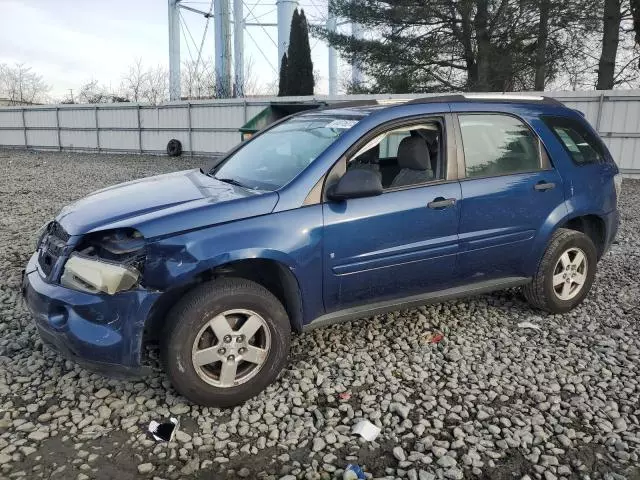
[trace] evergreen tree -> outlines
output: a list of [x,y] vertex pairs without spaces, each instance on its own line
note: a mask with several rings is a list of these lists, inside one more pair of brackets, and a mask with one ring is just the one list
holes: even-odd
[[303,10],[299,11],[296,9],[293,14],[288,52],[288,64],[286,72],[287,76],[287,95],[313,95],[314,89],[313,64],[311,58],[311,53],[307,20]]
[[480,0],[330,0],[330,7],[335,16],[359,25],[366,34],[362,39],[343,32],[334,32],[322,27],[314,28],[319,36],[326,39],[350,63],[356,59],[367,79],[367,90],[376,93],[407,93],[465,91],[514,91],[545,87],[563,73],[563,65],[569,60],[578,59],[578,52],[598,27],[598,20],[592,13],[603,0]]
[[279,81],[278,96],[288,96],[288,85],[287,81],[288,75],[287,76],[288,66],[288,60],[287,53],[284,53],[283,58],[282,56],[279,75]]

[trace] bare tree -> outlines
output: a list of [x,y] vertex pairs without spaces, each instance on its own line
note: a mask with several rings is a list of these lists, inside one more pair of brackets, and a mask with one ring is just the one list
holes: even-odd
[[144,90],[146,85],[148,73],[143,66],[142,62],[142,58],[138,57],[129,67],[127,73],[122,76],[120,91],[122,96],[127,98],[131,101],[138,102],[142,100]]
[[213,66],[208,62],[185,61],[182,65],[182,96],[188,99],[207,99],[216,97],[216,89],[215,74],[213,70]]
[[244,96],[257,96],[276,95],[278,90],[278,80],[274,78],[270,79],[267,83],[262,82],[260,76],[256,73],[255,62],[252,57],[246,57],[244,69]]
[[169,75],[167,68],[161,65],[146,70],[144,86],[141,96],[141,100],[153,105],[157,105],[167,100],[169,91],[168,80]]
[[11,102],[15,104],[36,103],[42,103],[46,101],[46,96],[51,87],[45,83],[41,76],[33,72],[31,68],[22,63],[13,66],[9,66],[5,64],[0,64],[0,95],[5,97]]
[[94,79],[87,82],[80,87],[80,90],[77,96],[78,103],[87,104],[111,103],[112,95],[109,94],[106,87],[98,82],[99,81]]

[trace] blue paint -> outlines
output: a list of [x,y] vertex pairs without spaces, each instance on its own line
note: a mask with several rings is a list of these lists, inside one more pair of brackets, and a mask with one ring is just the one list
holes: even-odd
[[[576,217],[593,214],[605,223],[605,250],[613,240],[619,222],[613,176],[619,171],[613,162],[577,166],[541,117],[552,114],[586,123],[580,115],[562,106],[528,103],[455,102],[335,109],[324,114],[360,119],[286,185],[271,193],[224,183],[197,170],[180,172],[143,179],[100,190],[64,208],[56,219],[70,236],[64,251],[48,276],[41,271],[37,251],[26,266],[23,292],[43,338],[74,358],[108,370],[140,371],[144,330],[169,296],[189,288],[216,268],[235,261],[261,259],[278,263],[294,277],[302,306],[301,318],[292,320],[295,331],[322,315],[342,309],[501,277],[532,276],[551,235],[559,226]],[[492,112],[517,116],[538,135],[551,161],[551,169],[486,178],[453,178],[439,183],[385,192],[380,196],[336,202],[305,202],[314,187],[357,141],[381,124],[411,117],[431,115],[446,119],[445,130],[453,129],[456,112]],[[67,258],[87,233],[125,227],[136,228],[146,239],[146,262],[139,287],[113,295],[84,293],[62,287],[59,282]],[[437,198],[455,198],[454,206],[444,209],[429,209],[427,204]],[[535,191],[538,182],[553,182],[557,187],[547,191]],[[455,144],[445,149],[454,161]]]

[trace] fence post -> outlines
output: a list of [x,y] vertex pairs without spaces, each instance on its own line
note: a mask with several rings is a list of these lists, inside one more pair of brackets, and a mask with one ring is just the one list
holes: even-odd
[[604,96],[604,92],[601,92],[599,98],[598,110],[597,115],[596,124],[595,128],[597,133],[600,134],[600,129],[602,112],[603,108]]
[[188,135],[189,145],[190,155],[192,158],[194,154],[193,150],[192,135],[192,123],[191,108],[191,104],[188,100],[187,104],[188,114]]
[[59,113],[59,106],[56,106],[56,123],[57,133],[58,151],[62,151],[61,138],[60,124]]
[[101,148],[100,146],[99,125],[99,121],[98,117],[99,117],[98,112],[98,108],[97,104],[94,108],[94,119],[95,123],[96,139],[96,144],[97,152],[100,152]]
[[138,133],[139,149],[139,153],[142,154],[143,153],[142,144],[141,115],[140,106],[141,105],[137,104],[137,121]]
[[25,110],[24,106],[21,110],[22,122],[23,126],[24,146],[26,150],[28,147],[27,134],[27,130],[25,116]]
[[243,121],[243,126],[248,122],[247,113],[248,115],[247,108],[248,107],[246,97],[243,97],[243,117],[244,123]]

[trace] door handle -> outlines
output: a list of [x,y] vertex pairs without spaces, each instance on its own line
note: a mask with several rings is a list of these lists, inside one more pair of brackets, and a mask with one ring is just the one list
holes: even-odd
[[552,182],[549,182],[541,181],[536,184],[535,183],[534,189],[537,191],[544,191],[549,190],[555,188],[556,184]]
[[456,198],[450,198],[446,199],[442,197],[437,197],[432,201],[427,204],[428,208],[435,209],[442,209],[454,206],[456,202]]

